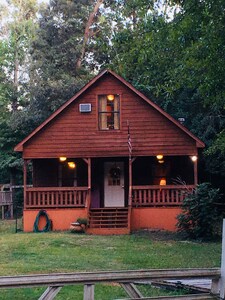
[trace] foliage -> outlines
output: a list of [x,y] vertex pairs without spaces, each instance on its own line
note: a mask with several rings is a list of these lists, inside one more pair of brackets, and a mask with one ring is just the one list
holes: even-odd
[[205,153],[208,158],[208,162],[209,166],[208,166],[212,171],[213,173],[217,174],[221,174],[225,175],[225,130],[222,130],[216,137],[216,138],[213,144],[209,147]]
[[182,213],[178,217],[178,224],[177,222],[178,231],[184,233],[187,237],[197,239],[211,239],[215,237],[218,233],[218,229],[221,224],[222,217],[217,205],[220,201],[221,196],[219,189],[212,188],[209,183],[203,183],[198,185],[196,189],[191,193],[188,194],[183,201],[182,208]]
[[87,218],[78,218],[77,221],[79,224],[82,224],[86,226],[88,223],[88,222]]
[[26,90],[28,78],[29,55],[29,47],[33,38],[36,25],[36,14],[38,9],[37,0],[31,0],[21,1],[15,0],[8,0],[6,4],[2,4],[1,25],[1,29],[0,33],[1,37],[0,42],[0,68],[1,72],[0,95],[0,178],[0,182],[4,183],[9,182],[9,178],[13,173],[15,168],[21,167],[21,160],[18,154],[13,151],[14,146],[24,137],[24,132],[28,133],[29,128],[25,127],[21,122],[19,127],[15,121],[17,117],[26,106],[29,99],[27,90]]
[[5,17],[1,23],[2,26],[1,37],[7,48],[7,53],[6,55],[4,73],[8,82],[8,93],[7,97],[10,104],[10,109],[13,111],[25,106],[27,100],[26,85],[28,79],[28,75],[27,77],[29,62],[29,47],[34,36],[36,25],[35,19],[38,8],[37,1],[33,0],[19,1],[21,0],[8,0],[6,5],[3,8],[5,13]]
[[224,167],[217,168],[224,165],[225,157],[220,150],[224,140],[224,135],[219,133],[225,128],[225,82],[224,55],[220,55],[225,52],[225,36],[223,31],[224,17],[223,11],[225,7],[224,1],[207,0],[203,1],[187,0],[189,1],[165,1],[169,4],[174,3],[178,5],[173,16],[169,18],[151,9],[143,18],[138,17],[138,26],[125,26],[114,34],[110,51],[110,66],[129,81],[151,99],[158,104],[176,119],[180,117],[186,118],[184,125],[205,142],[206,147],[210,147],[210,153],[215,156],[204,155],[204,164],[206,168],[208,178],[212,178],[212,174],[220,174],[224,181]]

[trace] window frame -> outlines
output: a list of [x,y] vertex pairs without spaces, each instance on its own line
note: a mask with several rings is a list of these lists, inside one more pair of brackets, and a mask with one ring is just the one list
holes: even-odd
[[[101,94],[97,95],[97,105],[98,109],[97,109],[98,129],[100,131],[111,131],[109,132],[115,131],[119,131],[121,128],[121,97],[119,94],[115,94],[111,93],[110,95],[114,95],[115,98],[117,102],[116,104],[118,108],[119,109],[115,110],[115,100],[111,101],[106,98],[109,94]],[[109,117],[111,117],[113,121],[112,125],[111,123],[112,128],[110,128],[110,122],[108,121]],[[106,117],[105,122],[106,122],[106,126],[105,127],[102,125],[104,121],[103,117],[104,115]],[[111,106],[113,106],[113,109],[109,111],[109,110],[106,109]],[[105,106],[105,110],[104,110],[100,107]],[[103,102],[105,99],[105,103],[101,104],[101,100]],[[114,103],[114,105],[108,105],[112,103]],[[115,119],[116,115],[118,120]],[[111,116],[107,115],[107,114],[111,114]],[[117,127],[119,128],[114,128]]]

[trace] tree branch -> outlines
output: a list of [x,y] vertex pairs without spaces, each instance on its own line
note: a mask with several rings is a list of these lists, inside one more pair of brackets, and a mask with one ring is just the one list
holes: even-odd
[[88,42],[88,40],[90,36],[90,27],[92,26],[94,19],[94,18],[98,11],[100,6],[104,1],[105,0],[97,0],[97,1],[92,12],[90,14],[87,22],[85,28],[83,42],[80,55],[76,63],[76,68],[77,70],[80,69],[82,61],[85,55],[86,50],[86,46]]

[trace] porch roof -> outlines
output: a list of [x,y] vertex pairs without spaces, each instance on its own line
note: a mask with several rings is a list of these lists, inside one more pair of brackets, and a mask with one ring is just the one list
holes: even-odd
[[170,115],[149,99],[124,79],[114,72],[110,70],[106,69],[107,70],[102,71],[89,82],[77,93],[70,99],[67,101],[58,109],[52,114],[41,124],[25,138],[18,144],[15,146],[14,150],[22,152],[23,150],[24,144],[28,141],[48,124],[66,108],[80,96],[96,82],[106,74],[110,74],[116,78],[122,83],[125,85],[136,94],[150,105],[155,109],[161,114],[173,123],[178,127],[196,142],[196,147],[199,148],[204,148],[205,144],[185,127],[181,124]]

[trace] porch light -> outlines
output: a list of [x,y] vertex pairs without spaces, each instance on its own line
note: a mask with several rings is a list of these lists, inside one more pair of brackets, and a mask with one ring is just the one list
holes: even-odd
[[63,157],[59,157],[60,162],[63,162],[67,160],[67,157],[61,156]]
[[163,164],[164,162],[164,160],[158,160],[158,163]]
[[159,154],[155,157],[159,160],[162,160],[163,159],[163,155],[161,154]]
[[69,168],[74,169],[75,169],[76,165],[75,162],[71,161],[69,162],[68,163]]
[[107,100],[112,101],[114,100],[115,96],[113,94],[109,94],[108,96],[107,94]]
[[165,178],[161,178],[160,181],[159,185],[163,186],[166,185],[166,179]]
[[191,160],[194,162],[196,162],[198,158],[195,154],[194,156],[191,156]]

